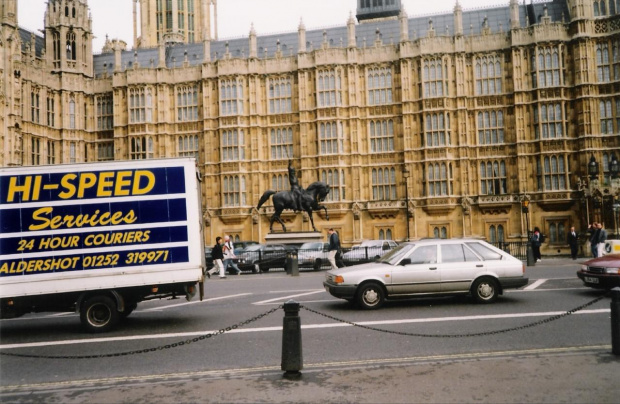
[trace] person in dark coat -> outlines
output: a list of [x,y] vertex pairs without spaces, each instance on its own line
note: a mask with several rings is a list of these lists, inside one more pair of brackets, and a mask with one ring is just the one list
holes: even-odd
[[575,230],[575,226],[572,226],[568,234],[567,239],[567,243],[569,244],[571,251],[571,256],[573,260],[576,260],[577,256],[579,237]]
[[597,258],[598,256],[598,248],[599,236],[600,232],[598,228],[598,224],[597,222],[593,222],[588,228],[589,235],[589,239],[591,247],[592,257]]
[[329,234],[328,258],[331,265],[331,269],[338,269],[336,262],[336,255],[340,249],[340,243],[338,235],[331,227],[328,232]]
[[226,278],[224,265],[223,264],[223,260],[224,256],[221,241],[222,243],[222,238],[217,236],[216,243],[212,250],[212,256],[214,264],[213,268],[206,273],[209,277],[217,271],[219,271],[219,278]]
[[534,233],[531,238],[531,244],[534,257],[536,261],[536,262],[540,262],[542,257],[541,256],[540,250],[541,242],[540,235],[540,231],[538,227],[535,227],[534,232]]

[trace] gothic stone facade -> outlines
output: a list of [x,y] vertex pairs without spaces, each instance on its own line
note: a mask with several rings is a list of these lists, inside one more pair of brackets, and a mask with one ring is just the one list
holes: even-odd
[[[219,42],[206,37],[195,43],[160,43],[157,47],[128,50],[122,40],[107,41],[104,53],[92,54],[92,32],[86,0],[49,0],[43,36],[17,27],[17,0],[1,1],[0,74],[0,165],[11,166],[194,156],[201,174],[206,244],[212,244],[217,235],[230,234],[239,239],[265,241],[271,208],[254,208],[266,189],[288,189],[287,166],[289,158],[298,169],[302,187],[321,179],[333,186],[327,205],[331,219],[315,218],[319,228],[335,227],[345,245],[376,238],[483,237],[493,241],[522,241],[528,228],[540,227],[548,236],[547,253],[565,252],[565,234],[571,224],[583,231],[588,220],[606,220],[608,229],[614,226],[607,199],[596,205],[583,198],[588,159],[594,156],[601,165],[601,184],[609,181],[608,164],[613,153],[620,154],[620,5],[604,0],[561,0],[523,5],[513,0],[507,6],[464,12],[458,4],[450,14],[410,19],[402,9],[400,15],[356,22],[352,16],[342,27],[311,31],[301,23],[297,33],[259,36],[251,29],[248,37]],[[291,230],[310,231],[306,216],[290,213],[282,215]],[[522,213],[521,201],[530,200],[529,215]]]

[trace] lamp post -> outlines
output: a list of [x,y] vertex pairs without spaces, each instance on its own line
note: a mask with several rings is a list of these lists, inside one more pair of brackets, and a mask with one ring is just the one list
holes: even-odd
[[530,234],[530,230],[528,217],[529,209],[529,200],[524,198],[522,201],[522,211],[525,215],[527,234],[526,250],[526,254],[527,266],[535,266],[535,261],[532,248]]
[[591,182],[592,181],[598,180],[599,168],[599,163],[596,161],[594,156],[592,155],[589,163],[588,164],[588,174],[590,178]]
[[408,180],[410,173],[406,168],[404,168],[402,174],[403,174],[405,189],[405,205],[406,221],[407,241],[409,241],[410,234],[409,213],[409,207],[408,203],[409,199],[408,192]]
[[616,237],[615,237],[617,240],[620,239],[619,234],[618,228],[619,224],[620,203],[620,200],[616,199],[613,205],[614,216],[615,224],[615,233]]
[[[610,173],[611,179],[611,183],[612,193],[614,194],[620,189],[619,176],[620,166],[615,154],[615,153],[611,155],[611,160],[609,166]],[[620,201],[617,196],[613,204],[615,231],[616,239],[619,239],[619,233],[618,229],[619,225],[619,221],[618,217],[620,210]]]

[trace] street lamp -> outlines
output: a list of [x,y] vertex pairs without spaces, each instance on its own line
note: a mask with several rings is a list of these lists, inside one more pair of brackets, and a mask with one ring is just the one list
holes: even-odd
[[599,165],[596,161],[593,155],[592,154],[590,161],[588,165],[588,173],[591,180],[595,180],[598,179],[599,169]]
[[617,159],[615,154],[612,154],[611,157],[610,166],[609,164],[610,175],[612,180],[618,178],[620,167],[619,168],[619,163]]
[[535,261],[532,248],[530,234],[530,230],[528,217],[529,209],[529,200],[524,198],[522,201],[522,211],[525,215],[527,233],[526,252],[527,266],[535,266]]
[[410,236],[409,211],[409,207],[408,203],[409,199],[408,192],[408,180],[410,173],[405,167],[402,172],[403,178],[404,178],[405,188],[405,197],[406,201],[405,202],[406,218],[407,240],[408,241]]
[[615,237],[617,240],[620,239],[618,230],[619,222],[620,204],[620,200],[616,199],[613,205],[614,216],[615,224],[615,229],[616,237]]

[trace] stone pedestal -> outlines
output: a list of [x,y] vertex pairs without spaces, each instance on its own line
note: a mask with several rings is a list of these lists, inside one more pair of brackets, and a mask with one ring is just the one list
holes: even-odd
[[281,244],[299,246],[306,242],[321,242],[326,240],[328,236],[318,232],[271,232],[265,236],[265,244]]

